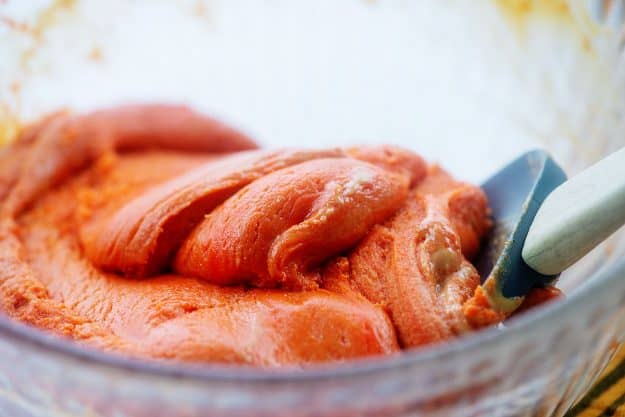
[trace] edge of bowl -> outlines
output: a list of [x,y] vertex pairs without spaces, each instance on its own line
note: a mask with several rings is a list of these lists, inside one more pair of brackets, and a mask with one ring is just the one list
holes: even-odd
[[493,327],[472,333],[443,343],[405,351],[396,356],[372,357],[331,364],[314,365],[308,368],[265,369],[238,365],[194,364],[148,360],[128,357],[95,349],[18,322],[6,316],[0,316],[0,337],[11,339],[54,354],[65,356],[69,359],[98,366],[108,367],[119,371],[136,372],[155,377],[178,378],[215,382],[220,381],[258,383],[306,382],[331,379],[346,378],[387,371],[398,367],[413,366],[435,360],[440,360],[460,352],[477,349],[485,349],[506,339],[511,338],[536,326],[548,326],[559,317],[576,312],[578,305],[612,290],[625,273],[625,260],[597,273],[588,283],[565,299],[551,303],[528,312],[507,322],[504,329]]

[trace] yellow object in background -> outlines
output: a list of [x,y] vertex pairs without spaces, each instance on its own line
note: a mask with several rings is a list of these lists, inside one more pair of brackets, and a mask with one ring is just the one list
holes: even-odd
[[607,417],[611,416],[620,417],[625,417],[625,344],[617,352],[613,360],[606,370],[598,380],[596,384],[578,404],[566,414],[566,417]]

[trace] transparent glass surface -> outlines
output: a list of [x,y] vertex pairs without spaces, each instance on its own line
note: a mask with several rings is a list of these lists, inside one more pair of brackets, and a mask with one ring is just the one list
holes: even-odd
[[[593,1],[533,0],[424,0],[268,1],[222,0],[188,1],[4,0],[0,5],[0,141],[6,141],[18,124],[64,106],[79,111],[126,102],[161,101],[185,103],[237,125],[268,147],[293,146],[321,147],[357,143],[395,143],[413,149],[465,179],[478,183],[521,151],[537,147],[548,148],[571,174],[624,144],[625,84],[617,25],[597,24]],[[618,264],[625,250],[621,232],[568,271],[559,282],[568,298],[510,321],[505,327],[476,333],[449,343],[406,352],[401,357],[359,361],[298,371],[265,371],[235,367],[145,363],[89,350],[0,317],[0,416],[290,416],[560,416],[590,385],[624,337],[625,268]]]

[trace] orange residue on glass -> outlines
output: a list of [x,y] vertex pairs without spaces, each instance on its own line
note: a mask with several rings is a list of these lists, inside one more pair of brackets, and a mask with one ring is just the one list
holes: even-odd
[[7,144],[11,140],[16,136],[21,127],[18,117],[10,110],[8,106],[0,104],[0,146]]
[[208,10],[204,2],[200,0],[196,1],[193,7],[193,14],[199,17],[205,18],[209,16]]
[[527,26],[530,21],[542,20],[546,20],[550,23],[559,24],[568,29],[572,29],[579,37],[582,51],[586,53],[594,53],[594,49],[591,41],[584,33],[580,31],[579,24],[576,20],[574,11],[566,0],[494,0],[495,5],[497,6],[503,16],[511,23],[513,28],[522,36],[527,35]]
[[571,14],[570,8],[565,0],[495,0],[496,4],[500,7],[507,16],[515,19],[516,20],[523,20],[532,15],[538,15],[552,17],[562,18],[566,19],[570,18]]
[[28,34],[32,34],[32,29],[25,23],[17,21],[6,16],[0,16],[0,20],[4,25],[10,29],[21,33]]
[[56,23],[61,15],[72,10],[76,3],[76,0],[55,0],[38,15],[34,28],[35,33],[40,37],[45,31]]
[[46,31],[57,23],[59,18],[62,14],[70,11],[76,5],[76,0],[54,0],[36,16],[35,22],[32,26],[4,17],[1,19],[12,28],[17,30],[33,38],[32,46],[25,48],[20,57],[20,65],[23,71],[28,72],[31,62],[43,40]]
[[[211,5],[209,0],[196,0],[191,3],[188,13],[194,18],[198,18],[198,21],[202,24],[207,25],[211,27],[213,23],[213,17],[212,12]],[[186,8],[189,6],[183,2],[185,5],[182,7]]]
[[91,48],[91,49],[88,55],[88,59],[91,61],[96,62],[101,62],[103,61],[103,57],[102,50],[99,46],[95,45]]

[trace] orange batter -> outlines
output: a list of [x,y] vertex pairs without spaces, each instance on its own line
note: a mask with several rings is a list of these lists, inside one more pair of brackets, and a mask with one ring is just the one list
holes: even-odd
[[465,307],[480,281],[471,262],[490,226],[488,202],[480,188],[454,180],[437,166],[428,167],[418,155],[392,146],[320,150],[258,150],[252,139],[220,123],[181,107],[151,105],[123,107],[82,115],[57,113],[24,130],[12,145],[0,153],[0,305],[7,314],[22,321],[93,346],[134,356],[208,362],[212,361],[270,366],[297,365],[383,354],[448,339],[491,322],[474,320]]

